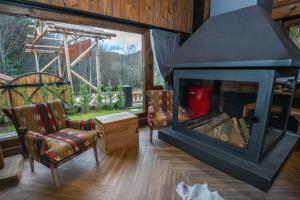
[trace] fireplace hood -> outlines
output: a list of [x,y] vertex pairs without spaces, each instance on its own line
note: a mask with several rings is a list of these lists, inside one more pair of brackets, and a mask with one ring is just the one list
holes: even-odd
[[270,14],[258,5],[245,8],[223,14],[212,17],[205,23],[181,46],[166,60],[165,66],[169,68],[183,68],[206,67],[256,67],[265,67],[269,68],[276,67],[296,67],[300,66],[300,51],[288,37],[273,20]]

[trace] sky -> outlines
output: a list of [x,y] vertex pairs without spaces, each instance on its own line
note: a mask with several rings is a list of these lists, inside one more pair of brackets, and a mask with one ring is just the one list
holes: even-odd
[[100,28],[106,32],[113,33],[117,34],[116,35],[116,37],[113,37],[109,40],[103,40],[102,43],[106,44],[104,45],[117,46],[121,48],[118,50],[114,50],[113,52],[121,53],[121,54],[125,53],[120,49],[122,48],[126,48],[126,46],[133,45],[135,45],[137,49],[136,50],[138,51],[142,49],[142,35],[140,34],[133,33],[129,32],[119,31],[108,29],[106,29]]

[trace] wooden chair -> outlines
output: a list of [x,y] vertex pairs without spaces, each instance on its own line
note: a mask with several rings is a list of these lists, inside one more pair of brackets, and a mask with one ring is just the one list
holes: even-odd
[[19,107],[3,109],[3,112],[11,119],[14,124],[21,142],[25,156],[28,155],[32,172],[34,169],[34,160],[37,161],[51,169],[51,170],[56,188],[60,185],[57,173],[57,167],[69,160],[79,155],[85,151],[93,147],[96,161],[98,164],[97,145],[96,147],[97,136],[94,120],[78,121],[80,120],[68,120],[62,103],[59,99],[54,101],[41,103]]
[[[173,91],[171,90],[148,90],[147,93],[149,105],[148,106],[148,116],[147,120],[148,122],[148,126],[150,130],[150,142],[152,142],[153,134],[153,130],[157,130],[164,127],[170,126],[172,121],[173,115]],[[178,120],[181,122],[185,121],[189,119],[189,117],[185,109],[179,106],[178,111]]]

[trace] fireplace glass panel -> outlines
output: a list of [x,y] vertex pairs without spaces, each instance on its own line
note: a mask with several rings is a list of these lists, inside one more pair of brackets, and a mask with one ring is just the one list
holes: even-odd
[[179,107],[178,122],[180,126],[191,130],[190,133],[216,141],[229,144],[241,148],[248,148],[248,145],[251,134],[252,127],[255,122],[254,112],[255,112],[258,89],[258,83],[254,82],[227,81],[215,80],[183,79],[180,79],[179,84],[179,95],[178,103]]
[[[274,90],[271,108],[269,117],[268,124],[265,137],[263,149],[263,153],[266,153],[281,137],[285,133],[287,124],[289,119],[289,109],[291,102],[293,98],[293,91],[295,86],[296,76],[286,76],[283,72],[277,71],[277,77],[275,80]],[[289,71],[292,72],[292,70]]]

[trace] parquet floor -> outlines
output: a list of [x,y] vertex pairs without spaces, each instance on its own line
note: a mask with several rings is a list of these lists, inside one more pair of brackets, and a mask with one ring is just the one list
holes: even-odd
[[[221,195],[226,199],[274,199],[283,200],[300,199],[300,152],[294,152],[281,172],[270,190],[267,194],[241,181],[235,179],[190,156],[174,147],[163,142],[155,138],[153,144],[149,144],[148,129],[143,127],[140,131],[140,144],[139,149],[134,148],[118,151],[107,157],[99,150],[100,164],[97,166],[94,159],[93,150],[91,150],[61,166],[58,170],[62,186],[57,190],[53,184],[50,170],[43,166],[37,163],[35,173],[31,173],[28,161],[26,161],[21,181],[18,186],[0,191],[0,200],[26,199],[31,200],[70,199],[75,200],[79,199],[90,200],[96,199],[103,200],[132,200],[142,200],[146,199],[163,200],[168,200],[179,199],[175,191],[175,187],[177,183],[184,181],[189,184],[198,183],[208,183],[211,190],[218,190]],[[155,131],[155,137],[158,137]]]

